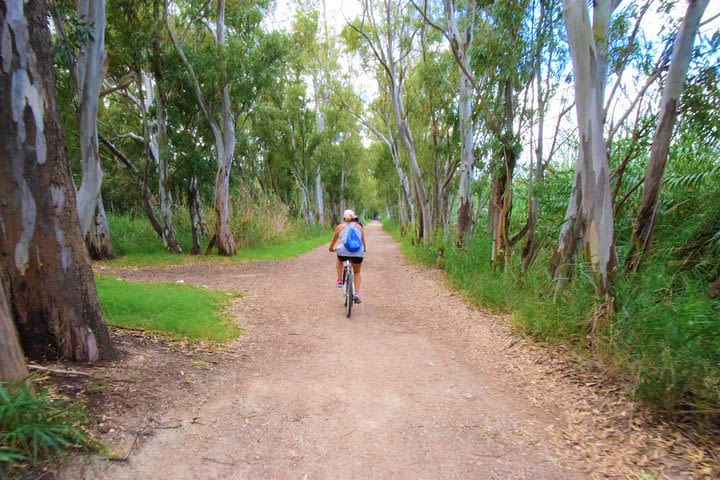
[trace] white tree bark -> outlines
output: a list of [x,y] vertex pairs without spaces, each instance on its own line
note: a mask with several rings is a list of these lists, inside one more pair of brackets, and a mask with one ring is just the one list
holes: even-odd
[[108,259],[113,257],[112,247],[110,241],[110,234],[103,202],[102,194],[100,193],[97,198],[95,215],[89,232],[85,240],[86,246],[88,247],[89,253],[92,259]]
[[[148,122],[148,143],[146,147],[150,153],[157,169],[159,178],[158,185],[160,204],[160,217],[159,222],[161,229],[161,235],[164,247],[169,251],[180,253],[181,249],[175,240],[173,227],[172,212],[173,204],[169,184],[167,144],[167,118],[163,98],[159,89],[157,78],[150,76],[141,70],[141,77],[144,93],[143,102],[144,108],[143,119]],[[155,103],[155,117],[151,119],[149,113]]]
[[[597,280],[596,286],[600,292],[605,292],[609,286],[609,274],[616,262],[613,216],[606,143],[603,134],[603,106],[605,87],[607,79],[608,34],[612,11],[618,3],[608,0],[596,0],[592,25],[586,2],[582,0],[563,0],[563,14],[565,21],[573,66],[579,141],[579,149],[575,179],[579,181],[580,195],[580,214],[582,218],[583,242],[586,259],[592,266]],[[567,210],[565,230],[575,224],[568,216],[573,205],[572,200]]]
[[[429,242],[432,235],[432,217],[430,205],[427,196],[422,177],[422,173],[418,163],[413,139],[407,118],[403,115],[404,109],[402,97],[402,83],[396,84],[397,79],[391,78],[391,82],[395,85],[391,87],[391,100],[393,115],[402,143],[408,156],[412,178],[415,190],[415,196],[418,206],[420,217],[422,238],[424,242]],[[394,74],[389,77],[395,77]]]
[[105,19],[105,0],[78,0],[77,5],[78,18],[83,19],[94,27],[93,39],[83,46],[77,58],[75,75],[77,87],[79,105],[78,112],[80,153],[82,169],[82,180],[77,196],[77,206],[83,235],[87,235],[91,228],[95,215],[97,200],[100,190],[103,175],[100,162],[97,132],[97,121],[100,90],[102,85],[106,55],[104,47]]
[[[316,79],[314,83],[316,119],[316,126],[318,134],[322,135],[325,130],[325,115],[324,111],[328,102],[327,95],[325,95],[324,88],[321,83]],[[315,185],[314,190],[315,196],[316,218],[319,225],[324,224],[324,215],[323,194],[321,176],[322,162],[318,161],[315,171]]]
[[663,173],[667,160],[674,127],[677,117],[679,101],[683,91],[685,80],[691,59],[694,41],[704,12],[710,0],[689,0],[686,13],[673,46],[672,57],[660,103],[657,128],[653,138],[649,159],[645,174],[642,199],[633,230],[631,241],[631,249],[626,260],[626,268],[633,270],[639,268],[641,256],[649,250],[656,218]]
[[459,198],[457,227],[459,236],[458,241],[464,244],[465,237],[471,228],[473,207],[470,192],[474,162],[474,131],[472,121],[472,107],[473,87],[472,80],[469,76],[471,69],[471,59],[469,53],[469,49],[473,40],[476,4],[474,0],[467,0],[465,8],[465,28],[461,31],[458,25],[457,14],[453,0],[444,0],[444,13],[447,29],[447,35],[459,64],[459,96],[458,100],[460,139],[460,155]]

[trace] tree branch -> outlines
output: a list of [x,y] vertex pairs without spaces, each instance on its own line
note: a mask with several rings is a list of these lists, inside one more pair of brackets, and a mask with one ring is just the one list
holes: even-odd
[[106,138],[98,132],[98,138],[114,155],[117,158],[128,168],[134,173],[137,174],[138,172],[134,164],[123,154]]

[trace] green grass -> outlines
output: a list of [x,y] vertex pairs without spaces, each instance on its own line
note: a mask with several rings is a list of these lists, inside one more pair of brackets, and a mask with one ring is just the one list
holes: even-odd
[[[248,221],[238,225],[234,230],[239,246],[237,253],[232,257],[220,257],[216,255],[201,255],[195,256],[190,254],[191,240],[188,222],[182,215],[175,218],[175,231],[177,240],[183,250],[181,254],[170,253],[165,250],[161,241],[146,218],[108,215],[108,220],[113,248],[116,258],[105,263],[118,266],[153,266],[179,264],[195,261],[238,261],[279,260],[293,257],[305,253],[330,240],[332,232],[327,228],[305,225],[298,222],[284,222],[276,231],[270,226],[255,225]],[[207,245],[208,238],[202,238],[203,248]]]
[[272,245],[264,247],[253,247],[240,249],[232,259],[242,261],[275,260],[279,260],[288,258],[292,258],[312,250],[317,247],[325,243],[329,243],[333,232],[322,230],[319,235],[295,240],[291,242],[277,245]]
[[63,457],[68,450],[75,448],[88,448],[91,444],[85,429],[87,418],[80,404],[63,399],[51,398],[46,388],[34,395],[21,385],[11,385],[0,382],[0,478],[10,477],[16,465],[24,462],[34,465],[43,460],[52,457]]
[[238,326],[222,311],[237,294],[215,291],[187,285],[162,283],[139,283],[104,277],[96,277],[97,290],[102,311],[109,324],[114,326],[162,333],[171,337],[225,342],[237,337],[240,332]]

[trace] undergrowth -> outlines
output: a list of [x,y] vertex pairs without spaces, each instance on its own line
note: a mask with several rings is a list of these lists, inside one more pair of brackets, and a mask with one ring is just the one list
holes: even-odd
[[[231,228],[236,239],[238,251],[230,260],[272,260],[288,258],[304,253],[329,240],[331,232],[323,227],[306,225],[303,221],[290,219],[274,212],[272,207],[259,205],[242,210],[236,209],[237,214],[231,216]],[[174,216],[174,234],[184,253],[177,254],[166,251],[161,240],[152,228],[148,219],[144,216],[118,215],[108,214],[108,222],[113,250],[117,258],[109,262],[115,265],[153,265],[178,264],[193,260],[218,260],[217,255],[191,255],[191,229],[188,214],[183,210],[179,210]],[[207,245],[209,239],[205,237],[201,241],[203,250]]]
[[[493,270],[489,262],[493,240],[482,230],[473,234],[463,249],[457,249],[452,241],[444,242],[441,235],[430,245],[414,245],[408,236],[401,236],[394,220],[385,220],[382,225],[401,245],[401,251],[412,260],[423,265],[440,267],[444,270],[451,285],[462,292],[468,300],[492,311],[509,313],[515,328],[545,342],[570,344],[582,352],[592,351],[606,365],[633,382],[632,395],[668,412],[716,420],[720,414],[720,302],[707,296],[707,277],[673,270],[671,258],[662,258],[662,251],[647,261],[647,266],[639,273],[618,276],[615,283],[615,301],[613,311],[597,324],[596,308],[604,302],[595,296],[590,277],[584,273],[582,265],[577,265],[573,274],[575,279],[557,300],[553,300],[553,285],[548,270],[550,251],[541,251],[532,267],[522,273],[516,253],[514,262],[505,269]],[[592,342],[588,342],[593,325]]]
[[52,398],[46,388],[34,395],[21,385],[14,385],[0,382],[0,478],[8,477],[22,465],[36,465],[44,460],[55,457],[64,457],[69,450],[92,447],[92,443],[85,429],[87,418],[80,404],[64,399]]

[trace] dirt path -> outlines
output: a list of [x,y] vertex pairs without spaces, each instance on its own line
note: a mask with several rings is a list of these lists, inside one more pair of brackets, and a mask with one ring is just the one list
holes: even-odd
[[210,266],[193,265],[123,271],[121,275],[138,280],[178,280],[216,288],[245,291],[234,312],[245,333],[230,348],[242,353],[242,360],[223,369],[194,397],[181,399],[169,415],[179,422],[177,428],[159,430],[136,446],[127,462],[113,463],[97,458],[83,467],[85,478],[134,479],[249,478],[466,478],[499,479],[522,478],[587,478],[595,468],[577,455],[578,446],[567,441],[567,411],[563,411],[555,383],[540,362],[541,355],[530,347],[515,347],[517,341],[498,320],[471,308],[437,281],[436,274],[410,266],[402,259],[397,246],[377,224],[367,226],[369,251],[364,269],[363,304],[354,309],[351,320],[343,316],[340,289],[333,288],[334,260],[324,246],[295,260],[257,264]]

